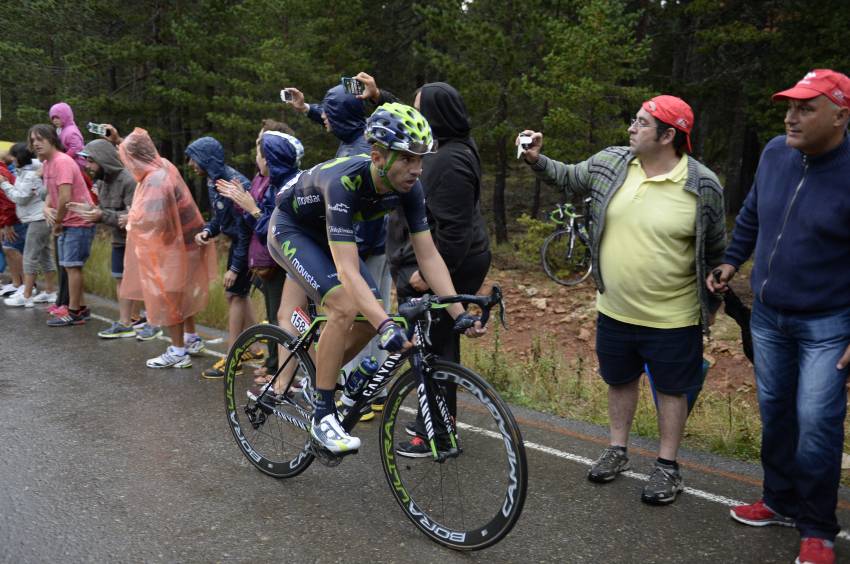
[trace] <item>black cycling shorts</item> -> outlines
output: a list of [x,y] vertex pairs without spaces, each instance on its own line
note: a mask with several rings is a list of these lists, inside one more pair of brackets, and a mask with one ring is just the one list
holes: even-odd
[[[270,230],[268,240],[268,250],[276,262],[294,279],[298,281],[309,297],[318,304],[322,304],[328,294],[341,286],[336,268],[325,233],[313,233],[310,229],[300,226],[290,215],[276,207],[270,219]],[[382,300],[380,292],[364,261],[360,258],[360,273],[377,300]]]

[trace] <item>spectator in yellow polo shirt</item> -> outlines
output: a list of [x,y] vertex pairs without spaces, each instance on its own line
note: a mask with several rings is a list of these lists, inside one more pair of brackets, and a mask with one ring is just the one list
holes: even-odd
[[690,134],[694,121],[692,109],[682,99],[664,94],[644,102],[629,126],[629,147],[610,147],[575,165],[565,164],[541,155],[543,136],[540,132],[523,131],[533,139],[523,157],[540,179],[565,190],[568,196],[590,197],[591,241],[594,280],[598,290],[597,353],[602,378],[608,385],[610,443],[589,471],[588,480],[605,484],[630,467],[627,450],[629,434],[638,401],[639,378],[648,365],[658,396],[660,445],[657,459],[641,497],[644,502],[659,505],[672,503],[685,486],[676,459],[688,412],[687,395],[702,387],[702,336],[719,301],[700,283],[722,260],[725,244],[723,190],[715,174],[691,156]]

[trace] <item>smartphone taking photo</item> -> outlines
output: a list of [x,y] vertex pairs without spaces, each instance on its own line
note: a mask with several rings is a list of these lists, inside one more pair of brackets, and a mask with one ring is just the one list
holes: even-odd
[[341,77],[341,83],[346,93],[351,94],[356,96],[361,94],[365,91],[365,87],[363,83],[355,78],[349,77]]
[[92,133],[96,135],[104,136],[104,137],[108,135],[109,129],[105,124],[97,124],[92,122],[88,122],[87,126],[87,130]]
[[292,103],[293,101],[293,97],[292,92],[288,89],[283,89],[280,91],[280,95],[282,102],[287,103]]
[[517,152],[517,159],[521,158],[522,154],[531,146],[532,142],[532,137],[528,135],[519,135],[518,139]]

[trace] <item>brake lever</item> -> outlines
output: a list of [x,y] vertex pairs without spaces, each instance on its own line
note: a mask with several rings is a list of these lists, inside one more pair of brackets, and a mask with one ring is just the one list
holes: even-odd
[[432,342],[430,338],[430,330],[432,322],[431,310],[427,310],[425,314],[425,320],[424,331],[421,337],[424,341],[426,348],[430,348],[432,346]]

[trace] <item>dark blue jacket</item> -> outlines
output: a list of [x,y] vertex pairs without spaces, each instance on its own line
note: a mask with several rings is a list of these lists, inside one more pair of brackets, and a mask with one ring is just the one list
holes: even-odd
[[321,113],[325,114],[330,125],[332,133],[341,141],[336,154],[337,157],[353,155],[370,152],[370,146],[366,140],[364,135],[366,119],[366,111],[364,102],[353,95],[346,93],[340,84],[327,91],[321,105],[310,104],[307,116],[312,120],[322,124]]
[[799,312],[821,312],[850,306],[850,141],[846,136],[840,146],[826,154],[812,158],[786,145],[785,135],[769,141],[762,154],[754,183],[737,218],[732,241],[727,249],[724,262],[738,267],[754,253],[754,263],[751,280],[754,295],[766,305],[777,309]]
[[206,172],[208,193],[212,211],[210,220],[204,228],[213,238],[222,233],[231,239],[232,250],[229,255],[228,270],[238,273],[248,270],[248,252],[251,236],[251,228],[244,220],[242,212],[231,200],[220,195],[214,186],[217,179],[238,180],[247,191],[251,184],[246,177],[225,163],[223,146],[213,137],[202,137],[191,143],[185,151],[186,155],[198,164]]

